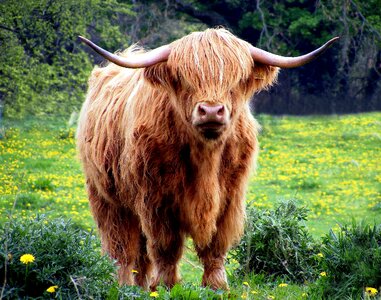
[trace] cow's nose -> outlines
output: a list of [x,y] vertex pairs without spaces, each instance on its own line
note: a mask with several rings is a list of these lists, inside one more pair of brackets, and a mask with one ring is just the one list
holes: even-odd
[[223,123],[225,120],[225,106],[223,105],[212,105],[203,103],[198,106],[198,111],[197,109],[198,116],[201,122],[201,123],[212,122]]
[[198,109],[200,116],[209,116],[213,118],[214,117],[221,116],[224,114],[224,110],[225,110],[223,105],[216,105],[200,104],[198,108]]

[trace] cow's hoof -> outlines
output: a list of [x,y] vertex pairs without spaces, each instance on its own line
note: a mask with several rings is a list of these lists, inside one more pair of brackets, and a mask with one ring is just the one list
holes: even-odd
[[225,270],[222,266],[221,268],[217,268],[207,271],[205,271],[202,280],[202,286],[206,287],[210,287],[210,288],[215,290],[220,289],[225,290],[229,290],[229,286],[228,286],[226,274]]

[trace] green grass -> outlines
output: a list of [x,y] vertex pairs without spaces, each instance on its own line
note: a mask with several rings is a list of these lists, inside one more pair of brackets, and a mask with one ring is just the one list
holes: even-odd
[[367,114],[340,116],[318,117],[280,117],[260,116],[259,120],[263,127],[263,133],[260,138],[261,148],[257,176],[253,178],[249,191],[248,198],[249,204],[261,207],[270,207],[281,199],[295,198],[311,210],[308,224],[313,235],[318,236],[325,233],[336,224],[353,219],[366,219],[370,222],[380,223],[381,219],[380,209],[381,197],[381,154],[380,150],[381,140],[381,113],[376,113]]
[[[6,122],[6,136],[0,142],[0,179],[2,183],[0,187],[0,216],[4,219],[7,213],[12,207],[16,199],[14,215],[20,218],[26,218],[37,213],[46,214],[53,218],[60,216],[72,219],[75,223],[84,228],[91,229],[94,225],[89,209],[84,183],[84,179],[79,162],[76,156],[75,141],[73,136],[74,128],[67,128],[64,120],[54,121],[28,120],[23,122]],[[66,137],[62,134],[66,132],[70,132]]]
[[[293,198],[310,209],[307,225],[312,235],[318,237],[328,232],[329,228],[338,228],[337,223],[363,219],[370,223],[381,223],[381,112],[356,115],[316,117],[284,117],[258,116],[263,129],[260,138],[261,151],[259,158],[257,174],[251,178],[247,199],[248,206],[269,208],[281,200]],[[11,212],[13,217],[18,219],[34,217],[38,214],[45,214],[49,218],[63,217],[72,220],[76,226],[89,230],[95,227],[90,212],[84,185],[84,179],[75,149],[74,129],[69,127],[64,119],[48,120],[39,119],[20,121],[5,120],[0,143],[0,222],[5,222]],[[276,280],[270,283],[259,275],[251,275],[243,280],[234,276],[234,265],[229,265],[227,270],[231,287],[230,295],[224,294],[214,294],[218,298],[272,299],[299,299],[312,298],[308,294],[307,285],[296,285],[290,284],[285,287],[279,287],[280,282]],[[201,279],[202,270],[192,250],[191,242],[189,240],[185,258],[181,263],[184,284],[170,291],[159,290],[160,298],[169,299],[170,295],[187,295],[182,299],[192,299],[194,293],[205,298],[212,297],[209,291],[196,288]]]

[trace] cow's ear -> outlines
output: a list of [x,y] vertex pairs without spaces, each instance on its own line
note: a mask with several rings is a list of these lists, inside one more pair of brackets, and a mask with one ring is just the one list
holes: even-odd
[[261,64],[256,62],[254,68],[253,72],[254,88],[257,92],[258,91],[269,88],[270,87],[274,84],[276,83],[277,77],[279,72],[279,68],[268,65]]
[[240,86],[241,91],[242,91],[249,96],[253,95],[253,93],[266,89],[272,86],[276,82],[278,73],[280,68],[262,64],[256,63],[252,70],[251,76],[247,79],[241,81]]
[[166,62],[162,62],[164,63],[159,63],[149,67],[145,68],[144,72],[144,76],[146,80],[156,87],[160,86],[165,88],[174,89],[175,81],[176,81],[171,74],[170,70],[168,67]]

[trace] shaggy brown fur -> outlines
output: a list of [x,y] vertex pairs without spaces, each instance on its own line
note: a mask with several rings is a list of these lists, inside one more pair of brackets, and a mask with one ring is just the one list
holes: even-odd
[[[189,235],[193,239],[197,253],[204,266],[203,285],[215,288],[227,288],[227,284],[224,263],[226,253],[242,234],[245,217],[244,196],[249,174],[255,164],[258,148],[257,135],[259,126],[250,112],[248,102],[254,93],[271,85],[277,77],[278,68],[254,64],[246,43],[223,29],[210,29],[203,32],[193,33],[172,43],[168,61],[143,69],[132,70],[110,64],[102,68],[95,68],[90,78],[87,98],[82,109],[77,136],[79,153],[83,164],[91,208],[98,225],[104,249],[119,262],[119,283],[134,284],[153,289],[161,282],[170,287],[179,281],[178,262],[181,257],[185,237]],[[222,135],[215,139],[207,140],[190,123],[193,108],[199,101],[226,105],[231,115],[231,121]],[[121,55],[133,55],[134,49],[129,49]],[[136,269],[138,274],[132,273],[132,269]]]

